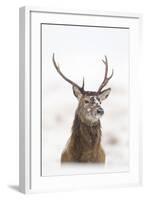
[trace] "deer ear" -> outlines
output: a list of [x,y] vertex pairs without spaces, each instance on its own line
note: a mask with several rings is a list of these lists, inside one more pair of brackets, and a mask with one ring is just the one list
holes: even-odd
[[79,99],[81,98],[82,94],[82,93],[78,87],[74,86],[73,87],[73,92],[75,96]]
[[106,99],[109,95],[111,91],[111,88],[110,88],[103,90],[98,96],[98,97],[101,102]]

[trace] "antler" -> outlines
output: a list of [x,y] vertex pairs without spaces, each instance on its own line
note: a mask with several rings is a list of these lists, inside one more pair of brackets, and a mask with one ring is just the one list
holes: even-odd
[[112,78],[113,74],[113,69],[111,75],[108,77],[107,78],[108,72],[108,61],[106,56],[105,55],[105,60],[102,60],[105,65],[105,74],[104,79],[99,88],[97,92],[98,95],[107,84],[110,79]]
[[84,76],[83,79],[82,87],[81,87],[77,84],[65,76],[61,71],[59,67],[59,64],[58,66],[55,60],[55,55],[53,52],[53,55],[52,60],[55,67],[57,71],[61,76],[62,78],[68,82],[73,86],[77,87],[83,94],[84,90]]

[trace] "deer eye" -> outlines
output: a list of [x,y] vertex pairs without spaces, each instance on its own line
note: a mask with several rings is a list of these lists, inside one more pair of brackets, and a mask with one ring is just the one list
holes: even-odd
[[85,100],[85,104],[89,103],[89,101],[87,100]]

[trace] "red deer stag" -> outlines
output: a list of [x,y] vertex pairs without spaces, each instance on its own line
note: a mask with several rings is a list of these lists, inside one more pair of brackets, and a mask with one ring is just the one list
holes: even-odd
[[69,82],[72,86],[74,95],[77,97],[78,101],[78,106],[76,110],[72,128],[72,133],[66,147],[61,156],[61,161],[62,163],[67,162],[72,162],[97,163],[104,164],[105,162],[105,153],[101,145],[101,137],[102,133],[101,128],[100,117],[104,114],[104,110],[101,106],[102,101],[106,99],[109,95],[111,90],[111,88],[106,89],[102,89],[107,85],[108,81],[112,78],[113,74],[113,69],[111,74],[108,78],[108,61],[106,56],[105,55],[105,60],[102,60],[105,66],[105,72],[104,79],[101,84],[98,90],[96,91],[85,91],[84,88],[84,78],[83,81],[82,87],[81,87],[77,84],[65,76],[61,71],[55,60],[55,57],[53,53],[53,63],[57,71],[65,81]]

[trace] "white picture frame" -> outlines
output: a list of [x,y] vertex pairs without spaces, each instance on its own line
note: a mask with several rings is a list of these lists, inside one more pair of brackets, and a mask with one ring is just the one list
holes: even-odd
[[[20,149],[19,147],[20,155],[20,159],[19,163],[20,167],[19,181],[20,183],[19,187],[21,192],[25,193],[59,191],[75,189],[95,189],[101,187],[132,186],[141,184],[142,176],[142,152],[141,145],[142,139],[141,139],[140,116],[140,108],[138,92],[139,88],[139,78],[138,76],[140,67],[140,52],[141,30],[141,22],[142,16],[139,14],[123,13],[83,11],[51,11],[45,8],[21,7],[19,20],[20,30],[20,96],[19,94],[20,102]],[[129,143],[130,153],[129,168],[128,172],[116,173],[105,173],[82,175],[75,175],[53,176],[45,177],[41,176],[41,150],[40,145],[41,141],[40,132],[40,123],[41,101],[40,97],[41,93],[40,84],[40,65],[41,61],[40,54],[40,41],[41,35],[40,28],[43,23],[67,24],[95,26],[119,27],[121,28],[125,27],[129,29],[130,33],[129,61],[130,75],[130,83],[129,87],[130,93],[130,117],[129,121],[130,131],[130,139]]]

